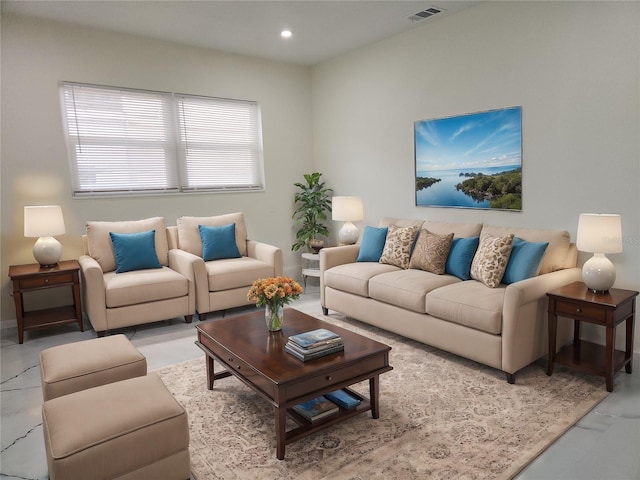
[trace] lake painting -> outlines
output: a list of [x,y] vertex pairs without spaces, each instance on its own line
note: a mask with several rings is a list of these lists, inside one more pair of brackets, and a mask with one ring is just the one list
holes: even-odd
[[513,210],[520,211],[522,207],[522,107],[512,107],[502,109],[444,118],[418,121],[414,123],[416,184],[416,206],[426,206]]

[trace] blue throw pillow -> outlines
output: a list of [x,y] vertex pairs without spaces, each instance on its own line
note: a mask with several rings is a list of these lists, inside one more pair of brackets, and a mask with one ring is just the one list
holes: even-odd
[[479,236],[466,238],[454,238],[451,247],[445,266],[445,273],[455,276],[463,280],[467,280],[471,279],[470,270],[473,259],[479,244]]
[[505,284],[510,284],[535,276],[538,272],[541,260],[548,246],[548,242],[539,242],[541,243],[527,242],[517,237],[513,240],[511,253],[502,281]]
[[122,273],[130,271],[146,269],[158,268],[162,267],[158,258],[155,247],[155,230],[135,233],[109,233],[113,246],[116,263],[116,273]]
[[388,230],[388,227],[377,228],[369,226],[365,226],[359,251],[356,262],[378,262],[382,254],[384,247]]
[[198,225],[203,247],[203,260],[208,261],[229,258],[238,258],[242,257],[236,244],[235,231],[235,223],[222,226],[208,226]]

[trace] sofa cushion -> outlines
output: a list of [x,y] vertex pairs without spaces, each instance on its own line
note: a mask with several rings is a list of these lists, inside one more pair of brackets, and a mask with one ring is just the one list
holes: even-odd
[[236,243],[239,251],[242,256],[247,256],[247,232],[243,214],[241,213],[232,213],[215,216],[205,217],[194,217],[184,216],[177,219],[178,235],[179,248],[202,258],[202,241],[199,230],[198,225],[209,226],[222,226],[235,223],[235,231]]
[[479,241],[479,236],[467,238],[454,238],[451,247],[445,266],[445,273],[456,276],[462,280],[467,280],[471,279],[470,271],[472,262],[478,247]]
[[167,267],[159,269],[139,270],[116,274],[115,271],[109,272],[104,275],[106,302],[107,308],[113,308],[180,297],[188,295],[188,280],[183,276]]
[[471,270],[471,277],[476,280],[480,281],[491,288],[495,288],[500,284],[510,256],[514,234],[509,234],[501,237],[496,237],[489,235],[481,237],[479,246],[472,263]]
[[492,334],[500,334],[502,325],[502,310],[506,286],[502,285],[496,288],[490,288],[478,281],[469,280],[433,290],[426,295],[426,313],[441,319],[469,327]]
[[161,265],[168,266],[168,244],[164,218],[160,217],[154,217],[142,220],[113,222],[101,221],[89,221],[86,223],[87,241],[87,248],[89,255],[97,261],[104,272],[110,272],[116,270],[116,261],[109,232],[120,233],[137,233],[151,230],[155,230],[155,247],[157,255]]
[[382,254],[384,247],[388,230],[387,226],[378,228],[369,226],[365,226],[362,237],[362,238],[356,262],[378,262]]
[[379,274],[369,280],[369,296],[382,302],[420,313],[426,313],[425,302],[425,297],[427,293],[437,288],[459,282],[458,278],[448,275],[440,275],[416,269],[409,269]]
[[440,275],[445,272],[445,267],[454,234],[452,233],[444,235],[440,235],[434,234],[423,228],[420,232],[410,259],[410,268],[418,269]]
[[383,251],[379,261],[384,264],[393,265],[404,269],[409,268],[410,257],[416,236],[419,230],[418,226],[400,227],[392,225],[388,227],[388,231]]
[[388,272],[398,271],[399,268],[391,265],[371,262],[362,262],[339,265],[331,268],[324,272],[324,284],[328,287],[365,297],[369,297],[369,280],[378,275]]
[[432,221],[426,221],[422,224],[422,228],[428,230],[433,233],[443,235],[453,233],[455,238],[465,238],[479,236],[481,232],[483,225],[482,223],[466,223],[454,222]]
[[202,243],[203,259],[207,261],[229,258],[237,258],[241,256],[236,243],[235,234],[235,223],[222,226],[210,226],[198,225]]
[[488,234],[495,236],[502,236],[511,233],[520,238],[526,241],[533,242],[548,242],[549,244],[542,259],[540,267],[539,274],[543,274],[575,266],[572,262],[574,258],[569,255],[571,242],[570,235],[568,231],[503,227],[484,225],[481,236]]
[[511,254],[503,278],[502,282],[508,285],[537,275],[539,270],[542,258],[548,246],[548,242],[527,242],[516,236],[513,241]]
[[150,269],[162,267],[157,256],[155,248],[155,230],[150,230],[145,232],[131,233],[109,233],[112,242],[116,263],[116,273],[122,273],[135,270]]
[[273,266],[259,260],[249,257],[240,257],[210,261],[205,263],[205,267],[207,272],[209,291],[222,291],[247,286],[247,291],[255,279],[273,276]]

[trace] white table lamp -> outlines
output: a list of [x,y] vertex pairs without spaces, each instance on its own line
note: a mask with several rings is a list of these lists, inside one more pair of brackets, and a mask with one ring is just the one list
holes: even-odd
[[24,206],[24,237],[38,237],[33,248],[33,254],[36,260],[44,267],[49,267],[54,265],[60,260],[62,253],[62,246],[58,240],[53,237],[57,235],[65,234],[65,227],[61,207],[57,205],[51,205],[47,206]]
[[336,221],[344,221],[345,223],[338,233],[338,237],[340,244],[347,245],[356,244],[359,234],[358,228],[351,222],[363,220],[363,203],[361,197],[345,196],[332,197],[332,219]]
[[606,292],[613,286],[616,276],[614,264],[604,254],[609,253],[619,253],[623,252],[622,239],[621,216],[616,214],[580,214],[577,235],[577,246],[578,250],[595,254],[584,265],[582,271],[583,281],[591,291],[602,293]]

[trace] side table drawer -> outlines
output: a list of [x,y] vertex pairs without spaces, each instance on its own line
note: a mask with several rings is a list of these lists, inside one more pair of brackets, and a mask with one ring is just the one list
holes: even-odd
[[59,285],[70,284],[74,284],[74,277],[72,273],[64,273],[60,274],[47,276],[31,277],[24,278],[19,280],[21,290],[22,289],[31,289],[42,288]]
[[565,301],[556,301],[555,313],[562,316],[566,316],[570,318],[577,318],[604,323],[606,322],[606,310],[596,306],[581,304]]

